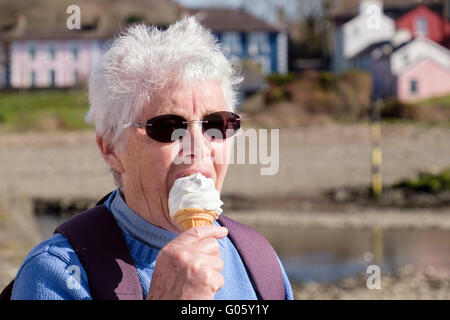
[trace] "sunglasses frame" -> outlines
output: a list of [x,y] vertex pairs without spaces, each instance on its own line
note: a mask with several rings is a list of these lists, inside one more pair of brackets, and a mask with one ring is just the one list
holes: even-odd
[[[226,136],[220,140],[228,139],[233,136],[241,127],[242,116],[234,112],[228,111],[217,111],[208,114],[204,116],[202,120],[192,120],[188,121],[184,117],[174,114],[164,114],[156,116],[150,119],[145,122],[129,122],[124,124],[124,128],[129,128],[127,127],[133,126],[137,128],[145,128],[153,126],[151,123],[149,124],[150,121],[156,118],[164,116],[175,116],[184,119],[183,124],[186,124],[186,128],[178,128],[181,129],[185,129],[187,130],[189,123],[194,122],[200,122],[202,125],[202,130],[204,134],[205,132],[204,128],[202,124],[210,122],[207,120],[203,120],[207,117],[212,115],[225,112],[233,115],[238,117],[234,120],[238,120],[239,126],[232,135],[228,136],[224,135]],[[148,137],[156,141],[163,143],[171,143],[177,140],[171,141],[161,141],[150,136],[146,129],[146,133]]]

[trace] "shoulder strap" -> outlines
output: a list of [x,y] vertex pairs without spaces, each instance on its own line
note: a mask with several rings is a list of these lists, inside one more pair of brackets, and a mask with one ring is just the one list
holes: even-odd
[[78,256],[88,277],[91,294],[93,299],[106,300],[143,300],[143,295],[142,288],[131,256],[124,237],[111,212],[102,204],[75,216],[57,227],[54,233],[60,233],[66,237]]
[[10,300],[12,295],[12,292],[14,284],[14,278],[3,290],[0,294],[0,301]]
[[238,251],[249,273],[259,298],[265,300],[285,300],[285,288],[279,263],[275,255],[274,250],[270,244],[260,233],[253,229],[223,215],[219,215],[219,223],[228,228],[228,236]]

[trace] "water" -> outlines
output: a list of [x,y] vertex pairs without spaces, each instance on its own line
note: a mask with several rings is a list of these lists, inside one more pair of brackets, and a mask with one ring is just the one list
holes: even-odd
[[283,263],[289,278],[293,282],[319,282],[326,283],[335,282],[344,277],[353,276],[359,273],[366,273],[367,267],[372,264],[379,265],[382,273],[394,274],[398,269],[406,265],[411,265],[417,270],[425,270],[432,267],[437,274],[450,275],[450,232],[442,230],[400,230],[396,229],[382,230],[381,242],[383,249],[380,259],[374,256],[376,244],[373,230],[334,229],[318,228],[309,229],[287,228],[265,228],[258,228],[273,245]]
[[[256,227],[260,232],[270,241],[280,258],[291,282],[313,282],[330,283],[335,282],[344,277],[354,276],[359,273],[366,273],[367,266],[374,264],[379,265],[382,273],[393,273],[401,267],[411,265],[420,270],[432,267],[439,273],[450,275],[450,231],[436,230],[382,230],[382,237],[383,254],[380,261],[375,259],[374,234],[372,230],[313,228],[308,229],[289,227]],[[55,227],[66,219],[49,215],[38,215],[37,220],[40,231],[44,238],[51,236]]]

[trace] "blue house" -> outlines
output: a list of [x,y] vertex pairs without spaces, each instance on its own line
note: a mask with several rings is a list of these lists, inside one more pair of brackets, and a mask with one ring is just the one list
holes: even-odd
[[192,12],[197,18],[201,24],[210,29],[215,33],[221,43],[224,54],[232,61],[250,60],[259,64],[264,74],[277,73],[281,74],[288,72],[288,46],[287,31],[283,27],[271,24],[241,9],[221,9],[212,8],[208,9],[194,10]]

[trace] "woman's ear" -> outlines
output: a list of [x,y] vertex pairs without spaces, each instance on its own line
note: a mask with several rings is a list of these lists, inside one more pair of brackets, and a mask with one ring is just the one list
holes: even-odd
[[123,165],[121,161],[117,155],[115,149],[113,145],[107,141],[102,137],[98,135],[96,135],[96,142],[99,149],[106,163],[113,169],[118,172],[123,173],[125,172]]

